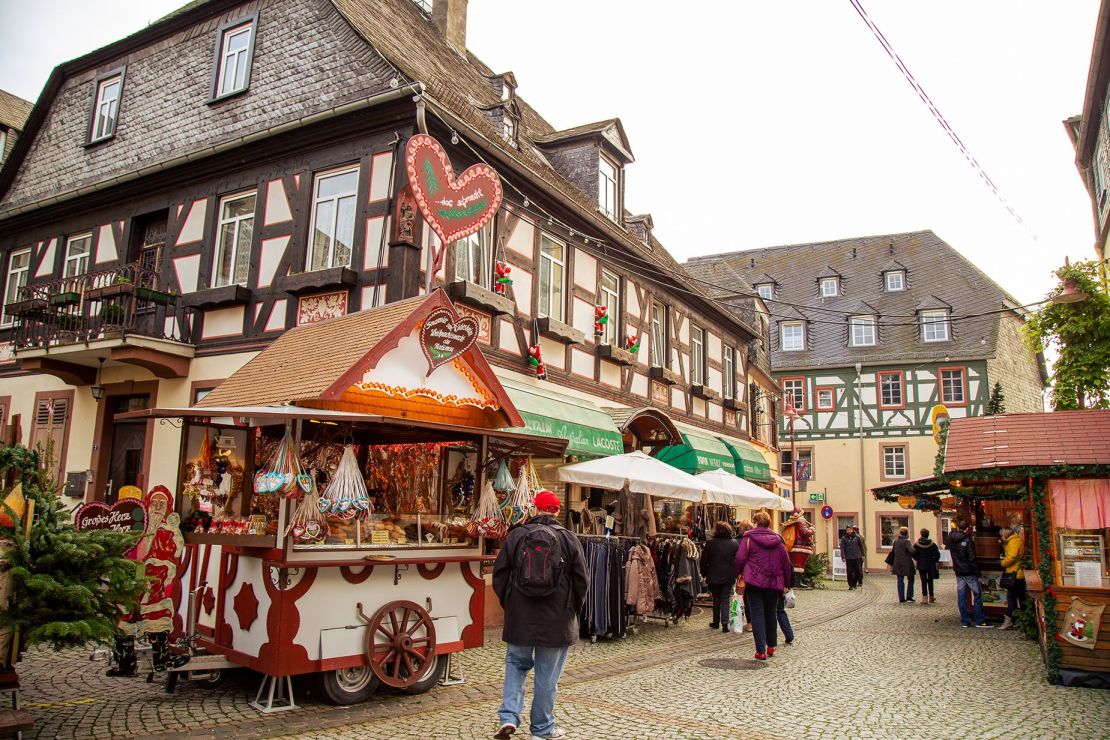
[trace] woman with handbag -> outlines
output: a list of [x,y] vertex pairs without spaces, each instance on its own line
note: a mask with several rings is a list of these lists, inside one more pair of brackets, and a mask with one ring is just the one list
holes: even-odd
[[913,555],[921,583],[922,606],[935,603],[934,582],[938,575],[938,564],[940,560],[940,552],[938,544],[930,539],[930,531],[924,528],[920,530],[920,537],[913,547]]
[[752,614],[751,618],[756,646],[755,658],[762,661],[774,655],[777,645],[778,624],[776,616],[779,601],[792,584],[793,570],[782,536],[770,529],[771,519],[769,514],[760,510],[753,517],[755,528],[744,533],[736,557],[737,571],[743,574]]
[[1026,589],[1023,569],[1021,567],[1021,561],[1024,554],[1024,542],[1021,536],[1008,527],[1000,529],[1000,536],[1002,543],[1002,552],[1001,557],[1003,573],[998,584],[1005,589],[1007,594],[1007,605],[1003,622],[999,629],[1004,630],[1010,630],[1014,629],[1013,615],[1016,610],[1024,607]]

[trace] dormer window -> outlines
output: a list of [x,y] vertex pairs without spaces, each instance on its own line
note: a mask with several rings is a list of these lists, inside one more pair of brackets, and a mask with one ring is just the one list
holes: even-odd
[[852,347],[874,346],[876,343],[876,321],[874,316],[852,316],[850,319],[850,343]]
[[247,18],[230,23],[220,28],[217,39],[215,78],[212,90],[212,101],[246,91],[249,87],[257,19],[257,13]]
[[950,340],[949,311],[944,309],[921,311],[921,338],[923,342],[935,342],[946,341]]
[[502,134],[505,140],[515,145],[517,141],[517,124],[515,118],[506,110],[503,116],[502,123]]
[[820,294],[822,298],[835,297],[840,294],[839,278],[835,277],[826,277],[820,279]]
[[619,170],[615,164],[603,155],[599,162],[598,205],[602,213],[612,220],[617,219],[619,189],[618,184]]
[[771,284],[760,284],[755,286],[759,296],[765,300],[772,300],[774,297],[774,286]]
[[123,71],[119,70],[101,78],[98,82],[89,139],[90,144],[111,138],[115,134],[123,82]]
[[884,272],[885,286],[886,292],[900,292],[906,290],[905,272],[900,270]]
[[781,323],[780,328],[780,343],[782,351],[801,351],[805,349],[805,324],[801,321],[786,321]]

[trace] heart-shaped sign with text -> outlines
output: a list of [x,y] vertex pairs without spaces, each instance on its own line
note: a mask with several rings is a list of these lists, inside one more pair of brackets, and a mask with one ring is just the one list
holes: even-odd
[[100,502],[93,502],[82,505],[75,514],[74,527],[78,530],[94,530],[105,529],[121,532],[132,532],[143,533],[147,525],[146,509],[141,501],[136,499],[122,499],[110,506]]
[[428,376],[440,366],[449,362],[464,353],[477,339],[479,328],[477,320],[471,317],[455,318],[447,308],[437,308],[430,312],[424,321],[420,331],[420,344],[429,364]]
[[[417,134],[409,139],[406,149],[406,166],[411,188],[423,217],[440,238],[444,246],[478,231],[495,216],[503,197],[503,189],[498,174],[486,164],[474,164],[456,178],[446,152],[437,140],[427,134]],[[443,254],[442,248],[436,256],[436,270],[440,266]]]

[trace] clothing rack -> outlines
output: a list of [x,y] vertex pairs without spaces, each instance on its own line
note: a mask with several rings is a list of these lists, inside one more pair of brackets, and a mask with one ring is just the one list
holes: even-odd
[[583,546],[588,576],[587,597],[579,616],[580,634],[594,642],[599,638],[625,638],[629,627],[628,610],[626,606],[626,577],[625,568],[630,550],[640,542],[639,538],[615,535],[595,535],[575,534]]

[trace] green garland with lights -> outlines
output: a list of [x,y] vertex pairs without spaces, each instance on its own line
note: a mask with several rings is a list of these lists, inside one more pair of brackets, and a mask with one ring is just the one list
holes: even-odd
[[1038,569],[1044,589],[1043,601],[1045,640],[1045,659],[1049,681],[1054,684],[1058,684],[1060,680],[1060,661],[1062,652],[1057,639],[1058,630],[1057,603],[1053,586],[1053,553],[1051,531],[1046,500],[1046,478],[1033,478],[1032,487],[1033,509],[1035,532],[1041,557]]

